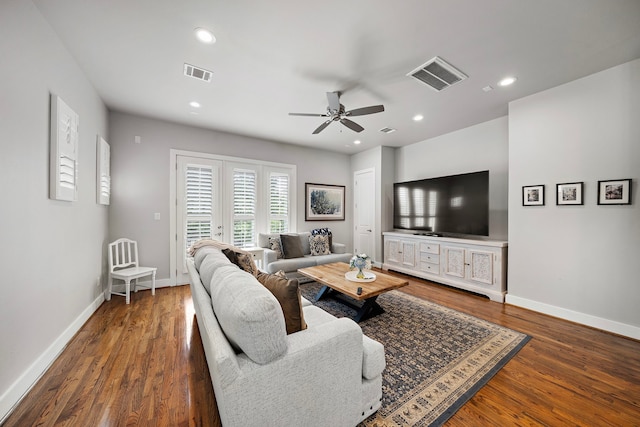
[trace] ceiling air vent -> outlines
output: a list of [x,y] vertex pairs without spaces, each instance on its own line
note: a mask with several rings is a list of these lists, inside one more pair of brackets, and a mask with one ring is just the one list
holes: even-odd
[[190,77],[207,82],[210,82],[212,77],[212,73],[211,71],[196,67],[192,65],[185,63],[184,66],[184,75]]
[[385,128],[380,129],[380,132],[387,133],[387,134],[396,131],[396,129],[388,127],[383,127]]
[[440,91],[469,77],[439,57],[434,57],[426,63],[407,74],[407,76],[410,76],[426,84],[435,90]]

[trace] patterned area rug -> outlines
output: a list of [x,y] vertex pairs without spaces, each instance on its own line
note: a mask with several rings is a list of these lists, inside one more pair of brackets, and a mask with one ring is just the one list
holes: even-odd
[[[385,348],[387,366],[383,374],[383,401],[379,411],[364,421],[360,426],[380,427],[395,426],[438,426],[443,424],[528,342],[529,336],[480,319],[398,291],[391,291],[380,296],[377,301],[385,309],[384,313],[360,323],[361,328],[366,335],[381,342]],[[337,317],[352,317],[356,311],[342,303],[331,298],[326,298],[314,304]],[[313,302],[320,285],[314,281],[300,286],[303,296]]]

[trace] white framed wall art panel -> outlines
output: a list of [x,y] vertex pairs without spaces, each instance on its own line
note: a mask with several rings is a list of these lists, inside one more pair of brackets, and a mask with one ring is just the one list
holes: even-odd
[[110,190],[111,186],[110,171],[110,146],[99,134],[97,137],[97,165],[96,169],[97,171],[96,184],[97,204],[110,205]]
[[50,146],[50,198],[55,200],[72,201],[77,201],[77,183],[78,175],[79,117],[59,96],[51,94],[51,123]]

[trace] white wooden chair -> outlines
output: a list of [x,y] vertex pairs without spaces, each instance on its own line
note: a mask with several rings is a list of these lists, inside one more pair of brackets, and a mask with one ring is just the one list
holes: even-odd
[[[126,304],[130,304],[130,282],[134,279],[134,292],[137,292],[137,286],[138,278],[151,275],[152,282],[151,287],[139,285],[151,289],[153,295],[155,295],[155,279],[157,268],[153,267],[145,267],[139,266],[138,259],[138,255],[137,242],[126,238],[121,238],[109,244],[109,270],[108,287],[106,299],[110,301],[112,293],[126,298]],[[125,293],[114,292],[112,289],[113,285],[113,278],[125,281]]]

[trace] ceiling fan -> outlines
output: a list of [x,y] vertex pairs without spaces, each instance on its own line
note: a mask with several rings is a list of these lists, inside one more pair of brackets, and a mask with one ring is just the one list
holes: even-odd
[[384,105],[378,105],[354,109],[353,110],[345,111],[345,107],[340,102],[340,92],[327,92],[328,105],[326,114],[302,113],[289,113],[289,115],[294,116],[329,117],[329,119],[322,123],[319,127],[314,130],[312,134],[318,134],[328,126],[332,121],[338,121],[350,129],[356,132],[360,132],[364,130],[364,128],[358,124],[348,119],[347,117],[359,116],[377,113],[384,111]]

